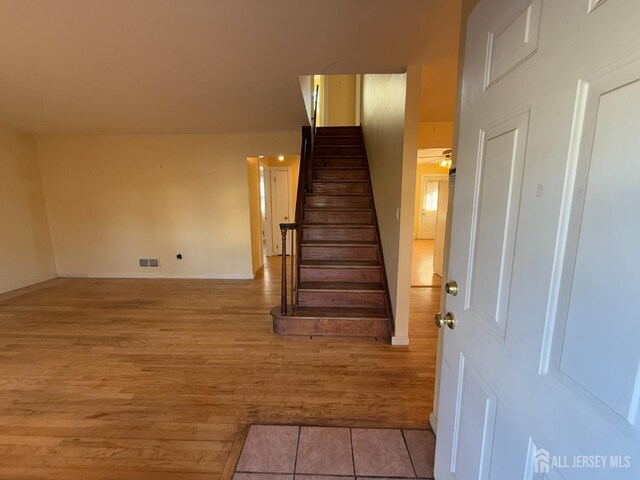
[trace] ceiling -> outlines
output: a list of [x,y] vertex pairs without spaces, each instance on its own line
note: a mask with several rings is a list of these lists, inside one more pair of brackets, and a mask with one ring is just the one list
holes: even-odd
[[423,65],[423,88],[430,94],[421,104],[422,121],[448,120],[453,113],[460,0],[90,0],[0,0],[0,126],[36,133],[223,133],[285,131],[298,128],[306,119],[298,78],[302,74],[370,73],[401,72],[408,65]]

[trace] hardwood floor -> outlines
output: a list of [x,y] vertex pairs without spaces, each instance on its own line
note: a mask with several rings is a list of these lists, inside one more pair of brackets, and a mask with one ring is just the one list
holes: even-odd
[[0,297],[0,479],[219,479],[237,435],[250,423],[297,424],[426,428],[432,403],[437,331],[431,320],[438,305],[438,289],[412,289],[410,348],[392,348],[381,339],[278,336],[272,333],[269,308],[279,303],[279,258],[273,258],[254,281],[59,279]]
[[411,283],[412,287],[441,287],[441,277],[434,273],[433,264],[435,240],[413,240],[412,265],[412,276]]

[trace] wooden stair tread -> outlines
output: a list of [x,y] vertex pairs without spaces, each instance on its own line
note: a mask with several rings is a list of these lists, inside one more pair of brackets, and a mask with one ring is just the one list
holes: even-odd
[[377,246],[379,242],[375,241],[343,240],[338,241],[334,240],[311,240],[307,241],[303,240],[300,245],[307,246]]
[[340,180],[332,178],[333,179],[323,180],[314,179],[312,183],[369,183],[369,180],[348,180],[350,179],[344,180],[340,179]]
[[389,319],[389,315],[384,308],[349,307],[298,307],[290,310],[289,315],[302,318],[330,318],[355,320],[367,318]]
[[316,206],[312,207],[305,207],[305,211],[316,211],[329,212],[333,211],[338,212],[347,212],[354,211],[358,212],[367,211],[372,211],[372,208],[368,207],[335,207],[331,206],[327,207],[321,206]]
[[381,268],[380,262],[374,261],[352,260],[300,260],[300,266],[303,267],[334,268]]
[[382,284],[370,282],[321,282],[301,282],[298,286],[298,291],[303,291],[307,290],[333,292],[334,291],[384,291],[384,287]]
[[332,229],[330,228],[339,229],[347,229],[370,228],[375,228],[375,225],[355,224],[324,224],[304,223],[302,227],[315,228],[323,228]]
[[323,192],[321,193],[305,193],[306,197],[321,196],[331,196],[340,197],[363,196],[368,196],[366,197],[372,196],[370,192],[363,193],[363,192],[344,193],[342,192]]
[[317,167],[313,167],[313,170],[337,170],[341,171],[350,170],[367,171],[367,168],[363,167],[342,167],[332,166],[328,167],[324,166],[319,166]]

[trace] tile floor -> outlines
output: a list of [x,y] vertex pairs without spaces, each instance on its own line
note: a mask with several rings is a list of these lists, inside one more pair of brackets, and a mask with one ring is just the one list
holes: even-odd
[[435,436],[428,430],[372,429],[325,427],[252,425],[250,429],[234,475],[234,480],[295,480],[321,480],[330,480],[334,477],[339,477],[343,480],[362,480],[390,478],[409,478],[432,479],[435,447]]

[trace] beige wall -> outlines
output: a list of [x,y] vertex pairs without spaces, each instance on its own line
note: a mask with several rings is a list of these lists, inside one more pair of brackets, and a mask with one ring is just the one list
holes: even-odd
[[362,124],[370,166],[375,201],[395,322],[394,344],[408,344],[411,254],[411,247],[414,212],[414,195],[418,137],[420,85],[420,67],[409,67],[407,74],[364,75],[362,93]]
[[419,128],[419,136],[418,145],[420,149],[435,148],[451,148],[453,135],[453,122],[447,122],[421,122]]
[[[278,134],[112,136],[38,136],[37,145],[59,275],[66,276],[225,278],[250,278],[253,272],[251,245],[247,158],[259,154],[274,155],[298,152],[300,145],[300,133],[294,132]],[[160,258],[161,268],[138,268],[138,258]],[[185,255],[181,262],[175,258],[178,250]]]
[[35,150],[35,143],[32,137],[0,129],[0,293],[12,290],[55,277],[56,269],[45,205],[41,177]]
[[326,106],[326,116],[324,125],[329,126],[348,126],[355,125],[356,95],[356,75],[329,75],[324,77],[325,96]]
[[413,238],[417,239],[419,235],[421,207],[421,189],[422,175],[448,175],[448,168],[442,167],[437,164],[418,164],[416,172],[415,197]]

